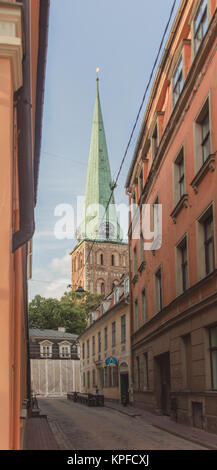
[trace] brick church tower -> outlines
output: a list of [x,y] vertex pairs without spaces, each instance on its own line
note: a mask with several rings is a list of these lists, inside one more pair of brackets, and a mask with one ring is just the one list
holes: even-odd
[[99,94],[99,80],[97,76],[97,86],[91,137],[84,201],[81,223],[77,231],[77,237],[78,243],[71,253],[72,263],[72,289],[76,290],[78,286],[82,286],[86,290],[92,292],[106,295],[110,293],[112,289],[119,281],[122,275],[128,271],[128,245],[122,242],[122,236],[115,205],[114,195],[111,196],[112,182],[102,115]]

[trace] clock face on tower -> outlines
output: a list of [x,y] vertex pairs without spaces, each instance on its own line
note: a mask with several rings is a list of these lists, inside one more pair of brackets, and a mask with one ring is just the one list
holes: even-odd
[[115,232],[113,224],[112,224],[109,222],[105,222],[100,225],[100,232],[99,230],[100,236],[101,236],[107,239],[110,238],[114,237],[114,234]]

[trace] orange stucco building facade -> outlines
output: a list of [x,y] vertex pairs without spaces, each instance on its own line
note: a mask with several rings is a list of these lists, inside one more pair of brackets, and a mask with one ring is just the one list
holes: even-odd
[[36,201],[37,182],[40,150],[44,79],[49,1],[26,0],[18,2],[12,1],[0,1],[0,146],[1,150],[0,165],[0,212],[1,218],[0,241],[1,278],[0,291],[0,354],[1,360],[0,383],[0,449],[19,449],[23,447],[24,430],[29,408],[30,394],[28,344],[27,278],[31,273],[31,241],[34,231],[34,209]]
[[[216,217],[217,182],[216,163],[217,141],[217,90],[216,86],[217,66],[217,2],[213,0],[183,1],[180,4],[168,41],[155,78],[126,183],[130,204],[138,204],[138,208],[131,211],[129,230],[131,293],[131,334],[134,389],[134,404],[154,412],[170,415],[177,421],[217,433],[217,264],[216,238],[217,234]],[[160,208],[157,204],[162,206],[162,232],[148,250],[144,250],[142,230],[144,221],[140,215],[144,204],[150,205],[150,225],[153,231],[160,227]]]

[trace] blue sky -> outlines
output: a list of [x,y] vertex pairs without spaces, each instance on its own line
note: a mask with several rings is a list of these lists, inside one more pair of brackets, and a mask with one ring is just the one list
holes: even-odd
[[[127,144],[145,89],[170,11],[174,0],[78,0],[51,0],[46,80],[41,157],[37,206],[36,211],[36,231],[33,241],[33,272],[32,279],[29,283],[29,293],[31,298],[38,294],[48,297],[60,296],[70,282],[70,258],[69,253],[75,244],[75,240],[56,240],[54,236],[54,227],[57,219],[54,215],[55,206],[65,203],[76,207],[76,197],[83,195],[87,165],[96,86],[96,67],[100,68],[99,76],[100,95],[112,175],[114,179],[117,172]],[[115,194],[116,203],[127,203],[124,187],[139,129],[138,124]],[[140,124],[144,113],[145,107],[141,115]],[[176,10],[180,4],[177,0]]]

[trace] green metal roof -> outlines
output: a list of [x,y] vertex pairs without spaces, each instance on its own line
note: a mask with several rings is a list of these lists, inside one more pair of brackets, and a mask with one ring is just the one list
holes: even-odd
[[[115,205],[114,195],[112,195],[111,200],[104,219],[103,218],[111,193],[112,183],[110,167],[107,148],[105,133],[101,108],[99,93],[98,77],[96,83],[96,98],[95,102],[91,136],[88,166],[86,180],[82,220],[77,233],[78,240],[89,239],[120,241],[122,238]],[[106,232],[106,222],[107,224],[107,235]],[[108,233],[109,226],[109,235]]]
[[34,328],[30,328],[29,331],[29,336],[31,337],[46,338],[73,339],[77,339],[78,337],[78,335],[73,334],[57,330],[45,329]]

